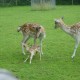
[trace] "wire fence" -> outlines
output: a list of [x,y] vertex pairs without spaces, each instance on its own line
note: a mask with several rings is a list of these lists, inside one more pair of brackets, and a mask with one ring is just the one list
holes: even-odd
[[30,5],[31,4],[31,0],[0,0],[0,6],[19,6],[26,5]]
[[[32,2],[34,2],[34,0],[0,0],[0,6],[22,6],[22,5],[31,5]],[[80,5],[80,0],[55,0],[56,1],[56,5]],[[42,2],[42,3],[45,2],[46,3],[48,0],[35,0],[38,3]],[[55,4],[54,2],[52,2],[53,5]],[[52,1],[54,1],[52,0]],[[50,1],[50,0],[49,0]],[[54,3],[54,4],[53,3]]]

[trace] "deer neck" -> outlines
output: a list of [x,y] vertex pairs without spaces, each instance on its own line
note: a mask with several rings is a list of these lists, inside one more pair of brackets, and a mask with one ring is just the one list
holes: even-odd
[[29,51],[29,47],[27,46],[26,45],[26,50]]
[[66,24],[62,23],[60,25],[61,27],[60,28],[65,32],[69,34],[71,34],[70,30],[70,26],[69,28]]

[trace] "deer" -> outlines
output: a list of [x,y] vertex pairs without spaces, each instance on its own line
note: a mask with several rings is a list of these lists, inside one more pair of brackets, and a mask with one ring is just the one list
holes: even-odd
[[30,38],[33,38],[34,40],[34,46],[36,44],[36,40],[39,39],[40,43],[40,48],[41,54],[43,54],[42,47],[42,42],[46,35],[45,32],[44,27],[42,25],[34,23],[26,23],[18,27],[17,31],[22,33],[23,37],[23,39],[21,43],[22,43],[22,53],[25,55],[26,54],[24,50],[25,47],[24,47]]
[[60,28],[61,29],[69,35],[75,40],[75,43],[74,50],[71,57],[73,59],[75,57],[76,51],[80,42],[80,22],[77,23],[72,25],[66,25],[63,20],[63,18],[58,18],[60,19],[56,19],[54,20],[55,24],[55,29]]
[[28,45],[26,45],[24,46],[29,54],[25,61],[23,62],[26,62],[30,57],[30,65],[32,60],[32,59],[35,54],[38,53],[40,54],[40,59],[41,61],[41,55],[40,51],[41,53],[40,48],[41,47],[37,45],[33,45],[30,47],[28,47]]

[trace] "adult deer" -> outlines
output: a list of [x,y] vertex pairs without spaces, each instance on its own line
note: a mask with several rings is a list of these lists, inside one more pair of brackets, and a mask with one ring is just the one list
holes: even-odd
[[65,24],[61,18],[59,19],[55,19],[55,28],[56,28],[60,27],[63,31],[67,33],[72,37],[75,39],[75,45],[73,53],[71,57],[74,58],[76,53],[76,51],[78,47],[80,40],[80,22],[70,26]]
[[29,39],[32,37],[34,40],[34,44],[36,44],[36,39],[39,39],[40,41],[40,48],[41,54],[43,54],[42,49],[42,41],[45,36],[45,31],[43,27],[44,26],[42,26],[38,24],[30,23],[26,23],[18,27],[17,31],[20,32],[21,31],[23,35],[22,46],[22,51],[25,56],[25,53],[24,48],[26,47],[24,47]]

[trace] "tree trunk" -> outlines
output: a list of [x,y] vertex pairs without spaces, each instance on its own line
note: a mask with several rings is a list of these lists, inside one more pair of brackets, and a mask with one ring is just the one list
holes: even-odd
[[3,7],[5,4],[5,0],[3,0]]
[[72,6],[73,4],[73,0],[72,1]]
[[16,0],[16,7],[18,4],[18,0]]
[[42,5],[42,0],[40,0],[40,4]]

